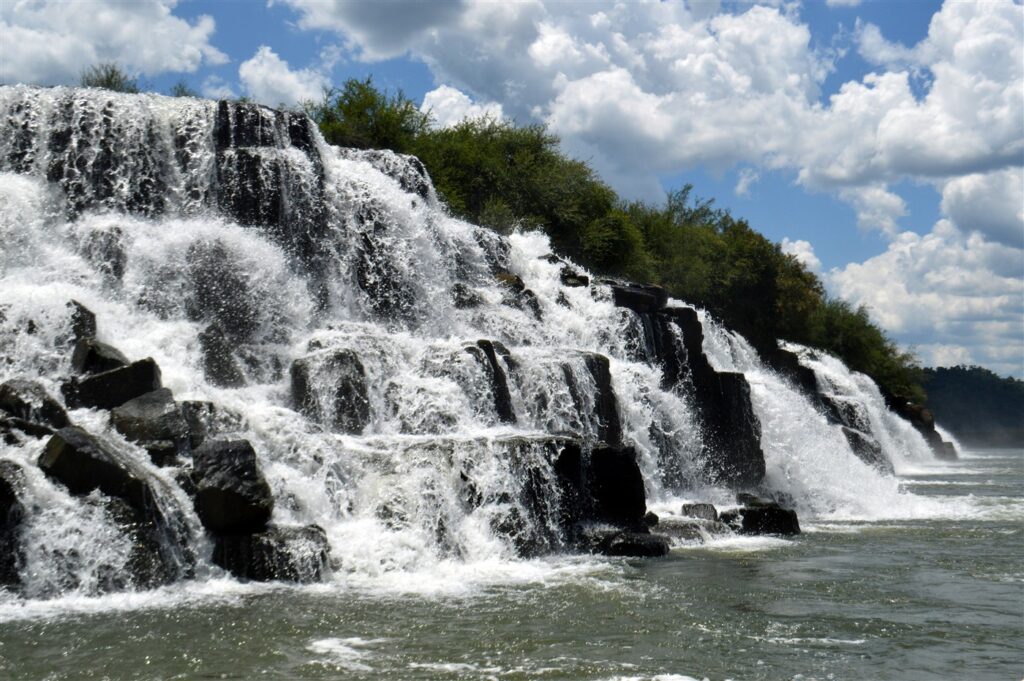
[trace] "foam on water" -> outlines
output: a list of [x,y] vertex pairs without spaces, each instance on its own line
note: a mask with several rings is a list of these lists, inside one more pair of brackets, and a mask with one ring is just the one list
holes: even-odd
[[[388,152],[356,152],[329,147],[308,120],[262,108],[235,109],[210,101],[17,86],[0,92],[0,323],[0,382],[19,375],[37,379],[54,395],[70,370],[68,300],[78,300],[97,315],[99,336],[133,358],[154,357],[176,399],[212,400],[228,417],[227,434],[252,441],[276,500],[273,522],[283,525],[319,524],[332,544],[331,586],[401,593],[458,594],[486,585],[593,579],[599,585],[609,566],[590,559],[517,559],[517,541],[557,554],[562,548],[553,501],[529,508],[521,500],[529,484],[535,497],[554,500],[554,474],[538,438],[567,432],[593,444],[600,430],[587,352],[607,355],[625,441],[636,448],[652,509],[666,511],[689,499],[730,505],[733,493],[704,480],[694,405],[679,391],[662,389],[660,369],[631,359],[639,318],[613,303],[608,286],[565,287],[547,238],[537,231],[503,237],[448,215],[413,160]],[[126,565],[128,548],[99,498],[70,496],[34,466],[42,443],[0,444],[0,458],[20,463],[28,479],[26,599],[0,601],[0,620],[49,612],[81,612],[112,607],[148,607],[258,589],[234,585],[210,560],[212,549],[187,498],[174,482],[172,471],[153,466],[144,450],[111,430],[105,413],[83,408],[70,416],[117,449],[157,484],[168,514],[180,518],[187,546],[196,554],[194,578],[146,593],[109,594]],[[715,367],[746,374],[760,422],[770,490],[787,494],[809,518],[928,517],[946,508],[900,491],[898,482],[854,457],[842,434],[791,385],[764,366],[747,342],[703,315],[706,351]],[[365,371],[370,415],[361,435],[339,433],[294,411],[287,368],[298,358],[318,359],[343,350],[357,354]],[[886,453],[901,472],[928,460],[919,435],[885,409],[873,384],[824,355],[801,357],[842,394],[865,403]],[[226,328],[246,386],[222,388],[206,379],[200,335],[212,322]],[[499,340],[515,422],[504,421],[491,397],[488,373],[466,348],[480,339]],[[257,140],[224,137],[246,110],[259,119]],[[778,547],[780,540],[724,539],[711,543],[716,551]],[[533,297],[517,298],[493,276],[496,269],[521,278]],[[456,288],[473,297],[474,305],[455,304]],[[466,495],[482,500],[469,510]]]

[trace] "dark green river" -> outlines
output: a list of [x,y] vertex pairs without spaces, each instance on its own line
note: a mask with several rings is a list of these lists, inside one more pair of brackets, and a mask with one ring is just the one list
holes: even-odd
[[909,519],[804,521],[805,533],[796,540],[736,539],[674,550],[668,558],[651,560],[560,559],[504,565],[473,586],[388,583],[341,580],[332,585],[300,588],[242,586],[223,580],[145,594],[9,604],[0,607],[0,678],[13,679],[705,679],[1021,679],[1024,672],[1024,459],[1020,450],[969,451],[961,461],[903,477],[904,489],[927,500],[932,516]]

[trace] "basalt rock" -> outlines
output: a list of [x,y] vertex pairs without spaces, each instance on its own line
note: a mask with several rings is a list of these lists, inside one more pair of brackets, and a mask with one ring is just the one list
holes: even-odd
[[622,429],[618,409],[618,402],[612,385],[609,359],[602,355],[594,353],[585,353],[584,358],[585,364],[593,379],[596,389],[594,397],[594,406],[599,425],[597,436],[599,441],[613,446],[621,443],[622,437]]
[[198,335],[199,342],[203,360],[203,367],[206,378],[211,384],[222,387],[232,388],[243,387],[246,383],[245,376],[235,358],[233,347],[219,324],[212,324]]
[[516,423],[517,419],[513,407],[506,374],[496,352],[496,346],[504,355],[508,354],[501,345],[485,339],[481,339],[473,346],[466,347],[466,351],[475,357],[485,369],[489,380],[494,401],[495,410],[500,421],[504,423]]
[[930,409],[922,405],[914,403],[883,390],[882,394],[887,406],[898,415],[910,422],[913,427],[923,436],[938,459],[953,460],[957,458],[955,446],[944,441],[935,427],[934,416]]
[[96,315],[86,307],[77,301],[71,300],[66,304],[70,314],[70,327],[71,335],[69,340],[69,344],[73,344],[83,339],[95,337],[97,333]]
[[890,475],[894,474],[893,464],[885,455],[881,446],[877,440],[861,431],[845,426],[841,426],[842,431],[855,455],[866,463]]
[[158,389],[162,387],[160,369],[153,359],[147,358],[123,367],[96,374],[83,379],[73,378],[62,386],[66,403],[72,408],[91,407],[109,409],[119,406],[127,401]]
[[206,528],[216,534],[243,534],[261,531],[270,519],[274,504],[271,490],[259,469],[255,452],[249,442],[244,440],[224,441],[207,441],[193,452],[193,467],[196,484],[195,507],[201,521]]
[[93,338],[85,338],[79,340],[75,345],[72,356],[72,367],[75,372],[81,374],[92,374],[101,373],[127,366],[130,362],[126,356],[114,347]]
[[148,451],[155,464],[162,466],[172,465],[179,455],[187,454],[191,448],[191,438],[189,425],[180,407],[174,400],[170,389],[162,388],[129,401],[111,411],[111,422],[114,428],[128,439],[141,445]]
[[719,520],[719,515],[716,509],[712,504],[706,503],[694,503],[692,504],[683,504],[681,510],[681,515],[711,521],[715,521]]
[[567,264],[560,269],[560,281],[563,286],[570,287],[588,287],[590,284],[590,278],[581,272]]
[[669,553],[670,547],[668,539],[660,535],[631,532],[617,532],[606,535],[599,540],[596,546],[596,551],[606,556],[621,557],[662,557]]
[[24,488],[23,472],[17,464],[6,460],[0,460],[0,587],[16,588],[20,583],[18,566],[22,558],[22,550],[20,540],[21,523],[24,516],[24,507],[22,499]]
[[580,528],[593,523],[613,526],[623,531],[647,533],[645,487],[634,449],[630,447],[595,447],[587,452],[578,442],[569,440],[564,443],[554,463],[554,468],[558,477],[563,517],[562,522],[570,537],[580,537]]
[[344,350],[326,351],[294,361],[291,367],[291,380],[292,398],[296,409],[312,420],[338,431],[360,435],[370,419],[370,405],[367,391],[365,370],[357,354],[350,350]]
[[726,511],[721,514],[721,520],[741,534],[758,535],[774,535],[791,536],[800,534],[800,528],[796,512],[782,507],[777,502],[754,498],[750,496],[737,497],[745,505],[739,509]]
[[213,562],[240,579],[258,581],[280,581],[306,583],[321,581],[326,570],[330,547],[323,529],[315,525],[302,527],[269,527],[259,533],[221,536],[215,539]]
[[9,416],[29,424],[41,425],[51,429],[58,429],[69,425],[68,417],[63,407],[37,382],[21,379],[12,379],[0,384],[0,411],[6,412]]
[[81,496],[97,489],[107,495],[125,499],[134,509],[143,510],[152,506],[153,494],[146,481],[119,453],[109,448],[83,429],[74,426],[61,429],[50,438],[37,464],[50,478],[66,486],[71,494]]

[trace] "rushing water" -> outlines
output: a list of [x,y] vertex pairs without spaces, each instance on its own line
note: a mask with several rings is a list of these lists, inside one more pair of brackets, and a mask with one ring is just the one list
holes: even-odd
[[1018,679],[1024,666],[1024,451],[967,451],[958,463],[922,466],[900,479],[900,485],[938,504],[945,512],[934,518],[808,523],[798,540],[732,539],[675,549],[668,558],[643,561],[584,558],[556,558],[525,562],[489,584],[453,583],[443,575],[395,582],[387,589],[354,584],[302,588],[241,586],[223,579],[186,590],[163,590],[133,597],[120,595],[49,606],[44,602],[0,608],[0,675],[13,679],[145,678],[440,679],[922,679]]
[[[177,400],[207,400],[218,406],[220,437],[249,439],[275,498],[274,526],[322,526],[332,551],[323,583],[299,587],[241,584],[213,563],[211,544],[175,466],[162,467],[113,428],[104,410],[74,409],[69,414],[145,480],[163,517],[174,520],[172,584],[146,591],[128,579],[133,547],[102,493],[74,496],[36,466],[44,440],[32,437],[0,442],[0,461],[17,468],[22,509],[17,589],[0,589],[0,673],[20,678],[254,676],[263,671],[286,677],[649,677],[658,673],[739,678],[886,676],[888,660],[905,679],[970,659],[985,668],[1019,663],[1013,618],[1000,609],[1021,595],[1012,553],[1020,546],[1019,458],[990,452],[939,469],[921,434],[887,410],[874,383],[827,356],[791,345],[829,399],[848,407],[889,468],[865,462],[813,398],[765,365],[746,341],[702,313],[703,349],[715,370],[743,373],[760,429],[766,472],[760,491],[789,500],[808,533],[794,541],[716,536],[703,546],[680,541],[667,559],[635,562],[572,556],[558,521],[560,499],[551,458],[551,436],[571,436],[587,447],[620,441],[635,450],[650,508],[666,519],[686,500],[735,506],[734,490],[714,481],[693,395],[645,355],[646,320],[615,304],[608,285],[572,286],[564,277],[590,274],[552,256],[547,238],[535,231],[503,237],[448,215],[415,158],[329,147],[304,117],[246,105],[85,90],[0,87],[0,381],[28,377],[56,396],[70,369],[68,300],[77,300],[96,314],[99,336],[134,360],[152,356]],[[337,384],[364,376],[363,410],[342,409]],[[950,632],[991,598],[993,622],[957,639]],[[209,368],[211,333],[233,368],[225,375]],[[296,366],[305,372],[309,400],[295,395]],[[670,342],[682,347],[681,330],[672,326]],[[603,380],[596,353],[609,358]]]

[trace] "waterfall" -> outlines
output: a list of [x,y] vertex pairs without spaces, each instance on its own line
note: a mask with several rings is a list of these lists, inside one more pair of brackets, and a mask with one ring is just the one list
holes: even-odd
[[[391,152],[334,149],[305,116],[248,104],[76,89],[0,87],[0,381],[35,380],[51,397],[66,394],[78,324],[69,300],[95,313],[95,336],[133,361],[153,357],[177,405],[204,412],[212,438],[249,441],[272,495],[274,528],[320,528],[331,551],[324,578],[355,583],[411,582],[428,573],[456,581],[491,574],[506,576],[522,558],[571,552],[579,543],[568,519],[629,526],[566,493],[567,485],[592,486],[605,465],[613,478],[636,468],[642,477],[641,497],[667,504],[681,498],[730,498],[733,488],[759,488],[818,516],[866,515],[902,500],[895,477],[857,458],[841,429],[790,382],[767,368],[744,340],[700,314],[710,368],[744,376],[757,419],[745,418],[764,455],[763,484],[755,468],[715,470],[723,436],[704,433],[693,350],[686,355],[685,303],[659,300],[651,313],[623,301],[631,290],[553,255],[547,237],[535,231],[502,236],[448,215],[418,160]],[[139,578],[140,540],[117,502],[99,490],[75,496],[36,465],[48,438],[17,433],[0,442],[0,461],[14,465],[20,516],[20,598],[88,595],[224,576],[214,557],[218,549],[191,499],[189,456],[167,462],[114,426],[105,409],[79,407],[67,413],[148,490],[163,533],[155,539],[163,567],[148,579]],[[919,435],[886,408],[873,384],[829,357],[797,348],[830,396],[859,404],[886,459],[896,465],[928,457]],[[316,535],[286,534],[293,550],[316,564]]]

